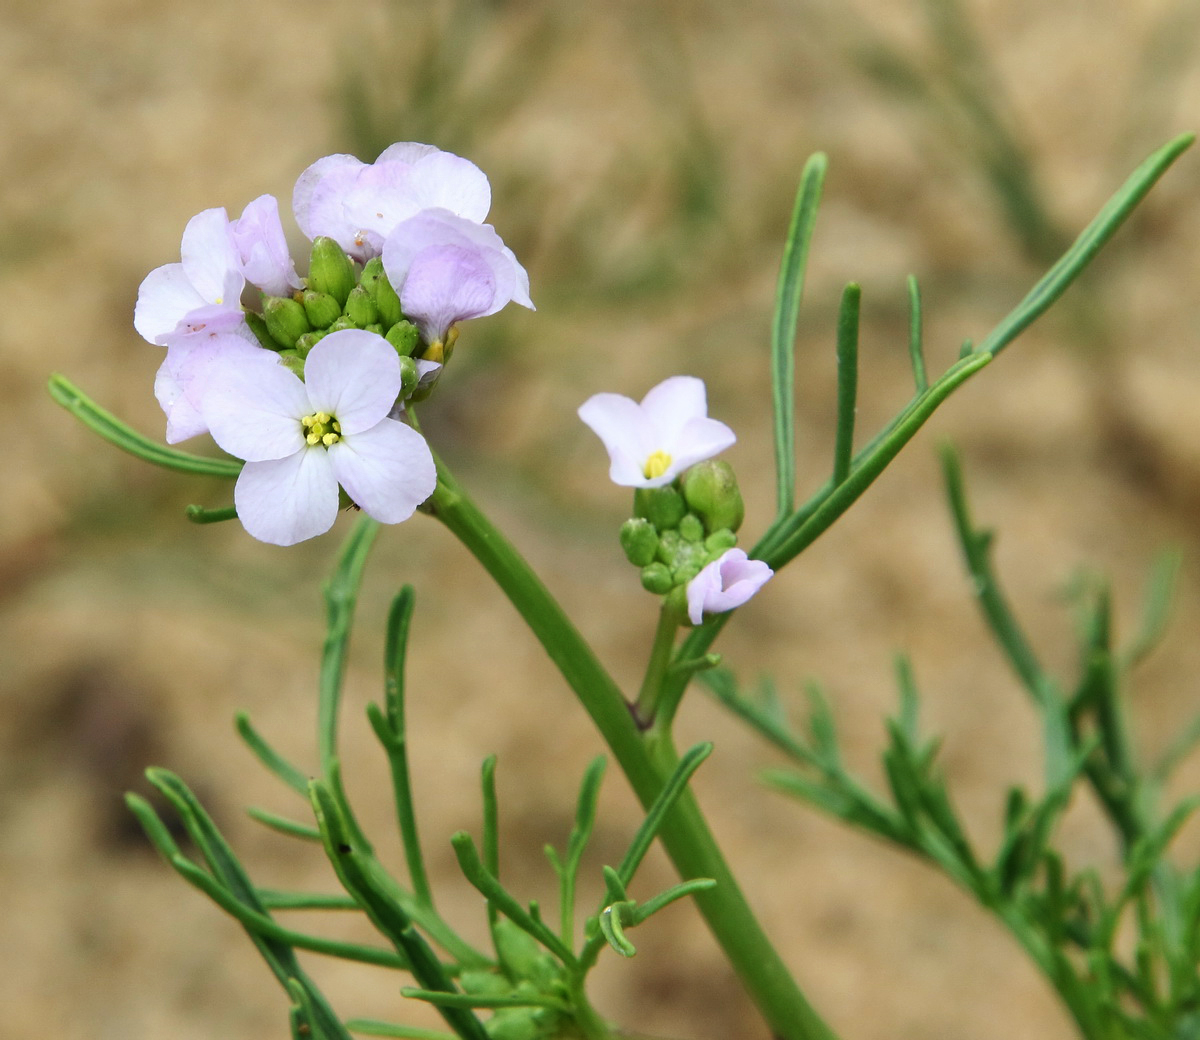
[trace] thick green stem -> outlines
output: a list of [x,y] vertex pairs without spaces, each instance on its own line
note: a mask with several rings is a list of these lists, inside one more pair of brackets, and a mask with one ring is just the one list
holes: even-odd
[[642,728],[646,728],[654,721],[659,697],[671,662],[680,619],[675,609],[665,599],[661,608],[653,645],[646,671],[634,708],[636,718]]
[[[629,703],[578,631],[519,553],[473,504],[439,460],[439,481],[428,508],[484,566],[535,634],[599,730],[643,805],[650,807],[678,759],[668,737],[656,733],[652,738],[640,732]],[[778,1040],[835,1040],[835,1036],[804,997],[758,923],[724,860],[692,794],[686,790],[663,825],[659,837],[682,878],[712,877],[718,884],[694,898],[721,947]]]

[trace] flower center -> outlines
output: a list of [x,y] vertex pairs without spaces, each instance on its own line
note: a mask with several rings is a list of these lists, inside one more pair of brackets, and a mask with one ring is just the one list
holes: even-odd
[[337,420],[325,412],[319,412],[304,416],[301,420],[301,425],[306,441],[309,446],[321,445],[327,448],[341,439],[341,427]]
[[673,461],[669,454],[661,450],[656,450],[647,459],[644,466],[644,474],[647,479],[657,478],[667,471]]

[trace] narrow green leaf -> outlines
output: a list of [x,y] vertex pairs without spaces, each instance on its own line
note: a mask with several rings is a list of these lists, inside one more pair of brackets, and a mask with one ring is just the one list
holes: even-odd
[[671,809],[684,791],[689,780],[699,766],[712,753],[713,745],[706,742],[695,745],[684,754],[647,812],[646,816],[634,837],[617,871],[623,885],[628,885]]
[[[217,883],[235,901],[258,915],[269,916],[248,876],[211,819],[180,778],[166,770],[154,768],[146,771],[147,778],[167,799],[179,814],[190,836],[202,853]],[[251,939],[280,983],[286,988],[290,979],[303,979],[317,1018],[309,1023],[315,1029],[319,1027],[331,1038],[348,1038],[337,1017],[301,969],[290,944],[246,929]]]
[[450,1034],[440,1031],[407,1026],[370,1019],[350,1019],[344,1024],[349,1031],[366,1035],[396,1038],[400,1040],[456,1040],[456,1034]]
[[170,832],[149,802],[137,794],[130,792],[125,794],[124,799],[127,806],[137,819],[143,830],[158,852],[170,863],[175,856],[181,855],[181,851]]
[[630,926],[639,925],[667,906],[676,901],[699,892],[708,890],[716,886],[716,880],[705,878],[699,878],[680,883],[641,904],[636,905],[633,911]]
[[321,842],[320,832],[313,826],[297,822],[258,807],[250,806],[245,810],[249,816],[269,828],[287,836],[315,842]]
[[192,474],[230,478],[237,478],[243,463],[230,459],[206,458],[166,447],[142,435],[100,407],[62,375],[54,373],[49,380],[48,387],[51,397],[89,428],[121,450],[158,466]]
[[236,506],[230,506],[211,509],[194,504],[186,507],[185,512],[187,519],[194,523],[202,525],[217,523],[233,520],[237,518]]
[[791,513],[794,503],[795,485],[794,354],[799,308],[803,292],[807,259],[828,162],[825,155],[817,153],[808,160],[801,175],[781,264],[771,338],[771,365],[777,485],[777,514],[780,519]]
[[923,350],[923,333],[922,304],[918,281],[914,275],[909,275],[907,281],[909,305],[909,352],[916,393],[922,394],[929,388]]
[[277,940],[290,946],[342,959],[402,970],[407,970],[409,966],[407,959],[392,950],[371,947],[313,936],[282,926],[267,914],[254,911],[236,899],[210,875],[182,856],[173,857],[172,865],[181,876],[241,923],[253,934]]
[[533,993],[526,995],[498,996],[486,996],[474,994],[454,993],[410,987],[402,987],[401,996],[430,1003],[440,1008],[489,1008],[545,1007],[566,1013],[571,1010],[567,1005],[541,993]]
[[468,881],[495,906],[498,911],[544,946],[566,965],[574,967],[577,961],[572,951],[542,922],[534,917],[502,886],[497,878],[487,870],[469,834],[461,831],[452,836],[451,843],[459,862],[460,868]]
[[481,769],[481,781],[483,809],[482,814],[482,842],[484,866],[493,877],[499,878],[499,812],[495,778],[497,758],[493,753],[484,759]]
[[1154,559],[1142,609],[1139,630],[1120,656],[1121,670],[1128,670],[1143,660],[1160,642],[1169,620],[1179,571],[1182,564],[1182,554],[1177,548],[1159,552]]
[[857,406],[859,325],[861,287],[855,283],[848,283],[843,292],[837,326],[837,416],[832,484],[835,488],[842,484],[849,475],[853,456],[853,440]]
[[998,324],[978,346],[977,352],[995,355],[1015,339],[1057,300],[1090,262],[1178,157],[1194,143],[1195,135],[1189,133],[1177,137],[1150,155],[1130,176],[1122,187],[1113,195],[1067,251],[1035,285],[1021,302]]
[[302,771],[278,754],[258,733],[252,725],[246,712],[238,712],[235,717],[236,730],[243,741],[266,768],[299,794],[307,797],[307,787],[309,779]]
[[[457,993],[453,982],[424,938],[414,927],[412,917],[394,897],[394,885],[368,849],[356,844],[357,838],[348,825],[330,785],[315,780],[310,785],[310,794],[327,856],[343,886],[359,903],[375,926],[409,962],[412,975],[423,988],[446,993]],[[481,1022],[469,1009],[442,1007],[441,1012],[448,1025],[467,1040],[487,1040],[487,1035]]]
[[356,911],[360,909],[358,904],[352,897],[340,894],[311,893],[259,888],[257,893],[262,905],[269,910],[341,910]]
[[593,759],[586,770],[582,779],[576,805],[575,819],[567,843],[565,858],[557,870],[560,881],[560,936],[566,946],[574,946],[574,903],[579,867],[588,842],[594,829],[601,785],[606,767],[606,758],[601,755]]

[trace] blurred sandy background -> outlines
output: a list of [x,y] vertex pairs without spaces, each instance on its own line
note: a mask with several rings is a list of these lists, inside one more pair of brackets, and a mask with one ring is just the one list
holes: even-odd
[[[183,506],[227,502],[228,487],[149,469],[79,429],[43,392],[48,372],[59,369],[141,430],[162,432],[150,386],[160,357],[130,326],[137,284],[150,268],[176,259],[185,220],[207,206],[240,207],[265,190],[288,201],[295,176],[317,156],[348,149],[369,160],[391,140],[422,139],[471,157],[493,178],[495,226],[530,269],[537,315],[509,311],[465,329],[452,374],[423,418],[437,446],[536,564],[622,681],[635,683],[654,617],[614,542],[626,500],[573,409],[596,389],[639,395],[670,373],[705,376],[713,414],[735,425],[751,534],[768,521],[772,500],[765,346],[778,256],[800,166],[812,150],[829,152],[830,171],[802,320],[798,398],[801,493],[822,481],[831,455],[836,296],[851,277],[865,286],[860,427],[866,437],[908,399],[903,278],[922,276],[931,369],[944,368],[964,336],[982,337],[1151,147],[1200,123],[1200,6],[1193,0],[966,0],[964,11],[987,59],[971,65],[1028,165],[1041,215],[1018,227],[1000,205],[925,4],[901,2],[606,3],[279,3],[8,0],[0,43],[0,275],[6,440],[0,542],[0,1036],[106,1040],[285,1037],[286,1001],[238,927],[172,874],[147,848],[118,800],[150,763],[174,767],[199,791],[261,884],[328,890],[331,879],[316,848],[296,847],[244,817],[245,802],[292,814],[304,808],[254,764],[231,730],[238,708],[297,762],[311,763],[320,583],[337,549],[334,536],[286,552],[254,543],[235,526],[191,527]],[[1006,784],[1040,782],[1036,724],[973,613],[946,517],[932,448],[940,435],[960,442],[978,517],[999,527],[998,564],[1041,652],[1063,674],[1073,674],[1066,582],[1084,564],[1112,575],[1127,634],[1154,550],[1173,543],[1184,551],[1183,579],[1168,644],[1139,675],[1137,746],[1153,756],[1197,710],[1200,474],[1200,155],[1187,154],[1069,300],[950,403],[857,509],[743,612],[720,648],[745,680],[767,668],[793,693],[809,675],[826,681],[851,760],[873,778],[894,649],[912,651],[930,730],[946,733],[943,761],[979,846],[993,849]],[[927,869],[754,786],[753,773],[774,757],[697,692],[683,709],[681,744],[716,735],[719,749],[695,783],[756,905],[816,1004],[847,1040],[1071,1037],[1070,1022],[1003,930]],[[348,784],[388,856],[386,775],[361,711],[378,693],[383,613],[400,582],[418,587],[409,706],[421,824],[448,916],[472,936],[483,931],[478,899],[456,877],[448,835],[478,825],[477,765],[497,752],[508,880],[523,897],[553,898],[541,845],[565,840],[582,763],[601,749],[579,709],[500,596],[438,526],[421,518],[382,535],[363,597],[344,727]],[[638,959],[603,965],[593,990],[603,1012],[646,1033],[714,1039],[766,1035],[690,909],[681,904],[637,933]],[[431,1023],[381,970],[305,957],[340,1013]],[[619,855],[634,828],[632,799],[612,772],[590,870]],[[1114,850],[1089,805],[1070,814],[1063,842],[1076,861],[1110,862]],[[671,878],[657,857],[641,882],[643,896]],[[360,936],[342,919],[305,923]],[[1178,787],[1200,784],[1192,763]]]

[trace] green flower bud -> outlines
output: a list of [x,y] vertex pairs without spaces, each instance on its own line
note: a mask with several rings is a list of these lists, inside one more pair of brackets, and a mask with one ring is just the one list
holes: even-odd
[[349,317],[342,315],[331,324],[326,331],[330,332],[340,331],[346,329],[355,329],[357,327]]
[[485,1024],[485,1030],[491,1040],[541,1040],[545,1035],[540,1017],[535,1012],[539,1009],[521,1008],[500,1008]]
[[419,372],[415,361],[409,357],[399,357],[402,379],[401,396],[404,397],[412,393],[419,383]]
[[416,326],[406,320],[400,320],[391,326],[384,336],[393,346],[401,356],[411,356],[416,350],[420,342],[420,333]]
[[342,307],[333,296],[326,293],[321,293],[310,289],[304,292],[302,298],[306,315],[313,328],[320,330],[326,329],[338,318],[342,316]]
[[681,537],[687,542],[698,543],[704,540],[705,534],[703,524],[695,514],[689,513],[679,521],[678,531]]
[[620,543],[625,554],[630,563],[639,567],[643,567],[653,562],[658,545],[658,535],[652,524],[643,518],[631,518],[622,525],[619,535]]
[[366,288],[378,308],[381,322],[387,328],[404,319],[400,299],[383,270],[381,258],[375,258],[367,263],[360,278],[359,284]]
[[313,330],[301,336],[296,340],[295,349],[296,353],[302,358],[306,358],[313,346],[328,334],[324,331]]
[[705,539],[704,546],[709,555],[710,562],[737,544],[737,536],[728,528],[715,531]]
[[247,325],[263,347],[276,351],[280,349],[279,345],[271,336],[261,315],[251,311],[245,311]]
[[302,305],[290,297],[263,297],[263,319],[271,336],[280,347],[287,349],[294,348],[298,338],[312,329]]
[[278,352],[283,365],[303,380],[304,376],[304,359],[294,350],[283,350]]
[[465,993],[478,996],[504,996],[510,993],[512,989],[510,982],[502,975],[494,971],[478,969],[463,970],[459,978],[460,985]]
[[670,591],[673,586],[672,574],[665,563],[655,561],[642,568],[641,575],[641,581],[643,588],[656,595],[663,595]]
[[371,323],[363,327],[365,331],[371,332],[381,336],[383,336],[384,329],[381,323],[375,322],[376,323]]
[[514,982],[531,976],[538,967],[537,960],[541,953],[541,947],[533,937],[507,919],[502,918],[496,922],[493,931],[493,936],[499,961],[508,977]]
[[699,515],[709,532],[726,528],[735,532],[740,526],[744,517],[744,505],[732,467],[726,462],[719,460],[708,460],[690,467],[682,478],[683,495],[692,511]]
[[353,264],[341,246],[331,238],[321,236],[314,239],[310,259],[308,286],[314,291],[332,296],[343,307],[356,283],[355,270]]
[[648,519],[659,532],[675,529],[687,511],[686,505],[682,496],[672,485],[656,488],[640,488],[635,491],[634,500],[634,515]]
[[378,309],[367,290],[359,284],[350,292],[345,304],[345,314],[353,321],[355,325],[361,328],[378,321],[379,315]]

